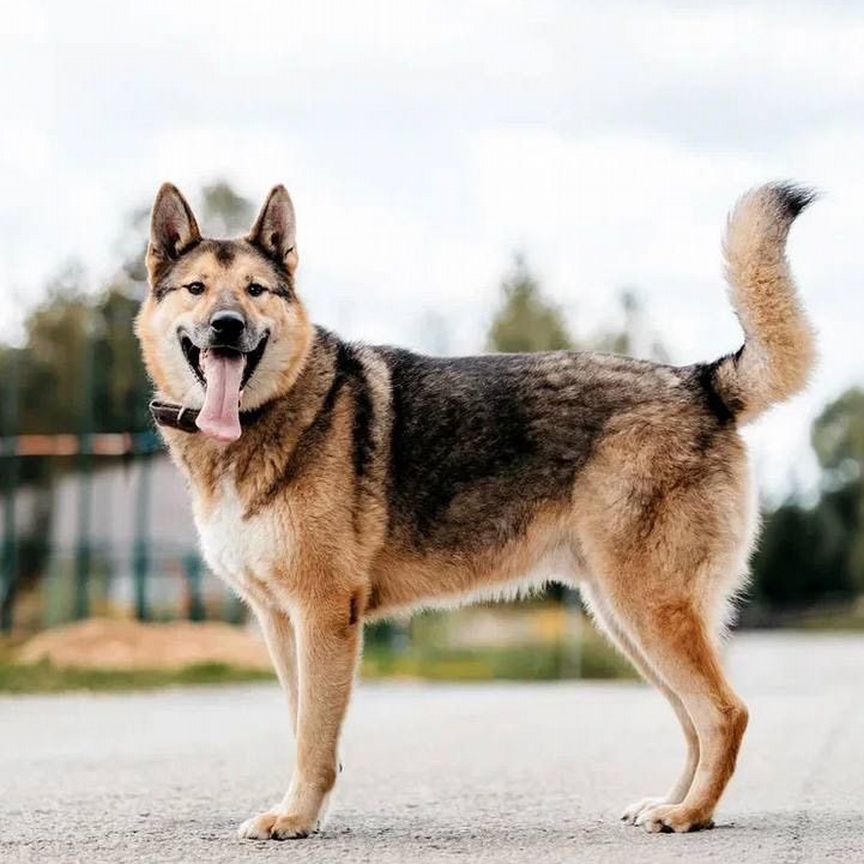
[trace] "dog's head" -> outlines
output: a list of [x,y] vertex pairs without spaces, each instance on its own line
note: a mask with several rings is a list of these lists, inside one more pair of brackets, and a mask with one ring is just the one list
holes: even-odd
[[153,209],[147,260],[150,289],[137,319],[136,327],[148,371],[161,395],[186,407],[201,408],[197,423],[202,432],[220,441],[235,441],[241,434],[239,411],[254,409],[287,391],[293,384],[312,340],[308,317],[294,290],[294,276],[298,261],[295,240],[295,217],[291,199],[283,186],[274,187],[248,237],[237,240],[203,239],[188,203],[174,186],[165,183],[159,191]]

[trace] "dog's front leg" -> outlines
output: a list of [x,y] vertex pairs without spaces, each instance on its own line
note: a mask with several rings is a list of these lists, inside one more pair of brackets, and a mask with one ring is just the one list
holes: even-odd
[[278,678],[288,701],[292,734],[297,737],[298,691],[297,653],[294,627],[287,614],[278,608],[258,603],[251,603],[252,607],[256,615]]
[[349,699],[362,637],[362,621],[355,615],[353,602],[348,596],[343,604],[329,598],[326,609],[303,609],[292,615],[295,631],[298,668],[298,697],[297,761],[289,789],[279,807],[248,819],[240,828],[240,837],[252,839],[284,839],[305,837],[316,830],[323,815],[327,798],[335,783],[338,772],[338,744],[342,724]]

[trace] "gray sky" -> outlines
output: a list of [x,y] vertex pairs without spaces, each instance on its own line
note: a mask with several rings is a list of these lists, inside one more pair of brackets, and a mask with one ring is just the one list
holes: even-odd
[[773,491],[812,484],[816,473],[808,445],[809,422],[824,401],[864,376],[864,351],[858,350],[864,311],[858,248],[864,235],[864,5],[850,2],[707,4],[535,2],[184,3],[149,0],[145,3],[4,3],[0,20],[0,111],[5,127],[0,152],[0,256],[5,276],[0,303],[0,336],[14,337],[24,310],[59,263],[74,256],[84,261],[96,287],[113,265],[120,220],[129,209],[149,201],[166,178],[191,191],[220,176],[257,200],[277,181],[289,185],[298,213],[302,292],[316,319],[352,337],[432,349],[439,340],[435,320],[446,320],[450,351],[478,351],[496,296],[497,283],[515,250],[523,250],[550,295],[564,304],[574,331],[585,335],[614,320],[616,292],[635,285],[676,363],[712,358],[736,347],[742,338],[724,297],[719,244],[726,212],[742,190],[769,179],[794,178],[819,187],[825,196],[794,228],[789,248],[804,298],[822,335],[822,364],[811,391],[750,429],[758,472]]

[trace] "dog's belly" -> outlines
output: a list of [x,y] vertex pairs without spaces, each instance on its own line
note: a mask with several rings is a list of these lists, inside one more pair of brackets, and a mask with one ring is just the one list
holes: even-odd
[[454,555],[431,552],[422,556],[408,550],[391,547],[375,560],[371,573],[372,590],[367,614],[376,618],[420,608],[444,608],[492,600],[508,600],[527,595],[552,581],[574,586],[587,576],[577,540],[568,530],[562,519],[537,518],[518,542],[473,554]]
[[245,508],[233,484],[225,480],[214,503],[207,508],[196,495],[192,504],[203,557],[209,568],[247,599],[273,605],[279,603],[273,593],[273,587],[279,575],[284,575],[290,568],[293,555],[293,546],[284,516],[280,511],[268,510],[244,519]]

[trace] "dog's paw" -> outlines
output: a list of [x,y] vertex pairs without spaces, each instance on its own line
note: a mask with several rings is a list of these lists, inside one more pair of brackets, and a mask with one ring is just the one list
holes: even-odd
[[304,838],[317,831],[317,822],[311,822],[296,815],[275,810],[270,810],[257,815],[245,821],[238,830],[238,834],[241,839],[264,840],[272,839],[276,840],[297,839]]
[[311,821],[296,815],[288,814],[280,814],[271,829],[271,838],[276,840],[297,839],[304,838],[314,833],[318,830],[318,825],[317,821]]
[[636,824],[644,828],[651,833],[682,833],[713,828],[714,824],[710,814],[704,814],[682,804],[674,805],[659,805],[643,810],[636,820]]
[[242,823],[238,830],[239,839],[264,840],[270,839],[272,829],[279,815],[278,811],[272,810],[255,815]]
[[635,825],[639,817],[646,810],[669,803],[667,798],[658,796],[644,798],[627,806],[620,816],[621,820],[631,825]]

